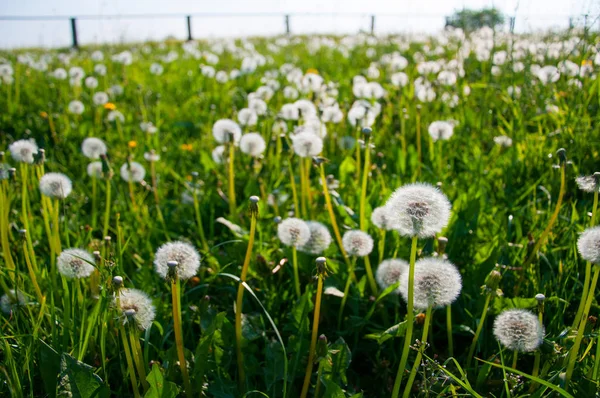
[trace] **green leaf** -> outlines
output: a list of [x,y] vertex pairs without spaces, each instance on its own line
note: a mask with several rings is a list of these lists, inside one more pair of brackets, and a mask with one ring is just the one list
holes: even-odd
[[324,393],[323,398],[344,398],[346,397],[344,391],[335,383],[331,381],[325,381],[325,383],[326,389]]
[[518,297],[514,298],[500,297],[496,297],[494,300],[492,312],[496,314],[500,313],[505,310],[515,308],[529,309],[537,306],[537,300],[534,298],[522,298]]
[[344,385],[348,384],[346,373],[351,361],[351,352],[344,339],[340,337],[336,342],[330,345],[329,349],[330,353],[334,352],[336,353],[331,355],[331,362],[324,362],[323,370],[327,375],[326,379],[332,381],[340,383]]
[[353,157],[349,156],[344,159],[340,165],[339,171],[340,179],[340,183],[345,186],[351,176],[356,172],[356,163]]
[[382,332],[365,335],[365,338],[373,340],[377,340],[378,344],[380,345],[390,339],[394,337],[399,337],[404,336],[405,332],[407,328],[407,321],[403,321],[395,325]]
[[148,375],[146,379],[150,385],[150,389],[146,392],[145,397],[148,398],[173,398],[177,396],[179,392],[179,389],[175,383],[167,381],[165,383],[163,375],[158,365],[154,364],[151,371]]
[[59,354],[52,348],[43,341],[39,340],[41,344],[40,351],[40,370],[45,389],[49,397],[56,397],[57,380],[60,368],[61,359]]
[[100,377],[93,372],[93,367],[82,362],[63,352],[60,362],[60,373],[58,377],[58,395],[67,394],[74,398],[98,398],[109,397],[110,392]]

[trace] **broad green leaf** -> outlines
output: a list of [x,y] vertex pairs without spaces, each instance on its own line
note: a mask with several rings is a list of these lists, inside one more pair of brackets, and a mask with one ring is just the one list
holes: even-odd
[[324,393],[323,398],[345,398],[346,396],[343,390],[338,385],[331,381],[326,381],[325,384],[326,388]]
[[60,373],[58,377],[58,395],[67,394],[73,398],[100,398],[109,397],[110,393],[109,390],[103,382],[102,379],[93,372],[93,367],[77,360],[68,354],[63,353],[60,362]]
[[40,369],[46,392],[51,397],[56,397],[57,380],[60,368],[61,359],[59,354],[52,348],[43,341],[39,339],[40,345]]
[[153,364],[152,371],[148,375],[146,379],[150,386],[149,390],[146,392],[145,397],[148,398],[173,398],[177,396],[179,392],[179,389],[175,383],[169,381],[165,381],[162,373],[159,366],[157,364]]

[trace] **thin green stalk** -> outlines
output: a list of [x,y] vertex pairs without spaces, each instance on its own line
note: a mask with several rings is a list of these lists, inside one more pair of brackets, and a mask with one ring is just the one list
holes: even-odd
[[383,260],[385,251],[385,243],[387,231],[384,229],[382,229],[380,234],[381,234],[378,244],[379,246],[379,263],[380,265]]
[[[368,226],[366,216],[366,201],[369,171],[370,171],[370,132],[365,141],[364,171],[362,177],[362,184],[360,198],[359,218],[360,224],[360,229],[367,232]],[[365,269],[370,287],[372,291],[373,295],[377,296],[378,290],[373,273],[369,258],[366,255],[365,260]]]
[[600,375],[600,332],[597,337],[596,346],[595,362],[594,363],[593,373],[592,379],[597,382],[598,382]]
[[140,380],[145,392],[149,389],[149,384],[146,378],[147,374],[143,360],[142,361],[143,356],[141,352],[141,348],[139,346],[139,336],[137,336],[137,330],[135,330],[136,326],[130,324],[128,328],[130,344],[134,362],[138,372]]
[[477,343],[478,340],[483,327],[484,326],[490,302],[493,294],[489,293],[486,296],[486,298],[479,323],[472,341],[467,358],[467,363],[466,367],[469,368],[471,363],[472,357],[474,356]]
[[234,220],[237,216],[237,210],[235,192],[235,185],[234,166],[235,146],[233,140],[229,144],[228,174],[228,193],[230,216]]
[[422,154],[421,131],[421,116],[419,108],[417,108],[416,117],[416,134],[417,156],[417,171],[416,176],[417,180],[420,177],[421,173]]
[[452,314],[451,305],[447,305],[446,308],[446,322],[447,332],[448,348],[449,354],[452,358],[454,356],[453,345],[453,335],[452,318]]
[[296,186],[294,173],[292,167],[292,162],[291,158],[289,159],[288,160],[288,166],[290,177],[290,183],[292,191],[293,200],[294,206],[294,211],[296,214],[300,214],[301,210],[299,204],[297,190]]
[[319,363],[317,374],[317,381],[315,389],[314,397],[317,398],[319,398],[320,395],[321,383],[322,385],[321,380],[323,367],[323,363],[322,359]]
[[177,353],[185,389],[186,396],[189,398],[193,398],[192,387],[189,378],[187,367],[187,363],[185,358],[184,349],[182,326],[181,304],[180,289],[180,281],[178,276],[174,276],[171,283],[172,299],[172,304],[174,327],[174,331],[176,343]]
[[301,289],[299,279],[299,274],[297,256],[297,250],[295,246],[292,246],[292,253],[293,263],[292,263],[294,275],[294,281],[296,293],[299,298],[301,295]]
[[517,366],[518,358],[518,351],[515,350],[513,353],[513,359],[512,366],[510,366],[514,369],[518,369],[515,367]]
[[196,219],[197,224],[198,232],[200,236],[202,246],[205,252],[209,252],[209,247],[205,237],[204,229],[202,221],[201,214],[199,206],[199,202],[197,193],[195,189],[193,189],[193,194],[194,208]]
[[258,211],[258,206],[251,201],[250,208],[251,216],[251,225],[248,245],[240,278],[241,282],[238,286],[236,305],[235,320],[236,342],[236,348],[238,368],[238,381],[240,394],[244,393],[246,389],[244,362],[242,348],[242,317],[244,289],[243,283],[245,283],[253,248],[255,236]]
[[301,394],[301,398],[306,398],[309,388],[313,365],[317,340],[320,314],[321,301],[323,286],[323,273],[318,271],[318,275],[317,294],[315,302],[315,306],[313,320],[313,325],[307,366],[302,390]]
[[575,364],[577,362],[577,358],[579,354],[579,350],[587,322],[589,313],[595,294],[594,295],[600,272],[600,266],[595,266],[594,272],[584,310],[579,326],[574,344],[571,349],[569,354],[566,374],[565,383],[565,389],[568,390],[570,380],[572,376]]
[[[539,348],[535,350],[534,359],[534,365],[532,373],[532,377],[538,378],[541,359],[541,352]],[[538,314],[538,318],[540,325],[543,325],[543,302],[540,304],[538,304],[539,311]],[[538,383],[532,381],[529,391],[531,393],[533,393],[537,387]]]
[[432,305],[427,308],[422,338],[417,354],[415,361],[411,370],[409,378],[403,394],[403,398],[407,398],[410,396],[413,383],[416,376],[417,371],[421,364],[423,353],[427,346],[429,327],[431,322],[432,312]]
[[342,322],[344,309],[349,296],[349,292],[352,280],[350,275],[354,271],[356,260],[354,256],[351,261],[351,266],[349,269],[348,277],[347,277],[343,295],[341,303],[338,311],[338,315],[337,328],[341,329]]
[[399,365],[394,384],[392,398],[398,398],[404,372],[408,359],[412,338],[412,334],[414,326],[414,271],[416,259],[417,245],[418,239],[416,235],[412,238],[409,268],[408,289],[407,320],[407,326],[401,360]]
[[299,167],[301,191],[300,199],[301,201],[301,217],[308,217],[307,206],[307,191],[306,174],[304,169],[304,165],[303,158],[299,157]]
[[96,229],[95,228],[97,224],[97,215],[96,217],[97,211],[97,180],[96,178],[92,178],[92,228]]
[[107,177],[106,184],[106,194],[105,203],[106,207],[105,210],[103,230],[103,234],[102,238],[106,237],[108,234],[109,226],[110,222],[111,206],[111,179]]
[[124,347],[129,376],[130,376],[130,381],[133,387],[134,397],[139,398],[140,394],[138,387],[137,380],[134,367],[130,349],[127,338],[125,330],[122,322],[118,322],[119,324],[119,333],[121,336],[122,343]]

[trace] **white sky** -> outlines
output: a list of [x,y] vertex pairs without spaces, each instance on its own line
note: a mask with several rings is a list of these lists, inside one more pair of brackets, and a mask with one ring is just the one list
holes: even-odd
[[[586,13],[590,15],[589,21],[600,25],[596,18],[600,13],[600,1],[596,0],[254,0],[199,0],[193,1],[171,0],[0,0],[0,16],[77,15],[177,14],[198,13],[304,13],[308,12],[333,13],[327,16],[291,16],[291,33],[350,33],[368,29],[370,25],[370,14],[377,14],[375,32],[413,31],[433,32],[443,27],[444,17],[461,8],[478,8],[495,6],[508,15],[517,15],[516,30],[521,31],[552,27],[568,27],[568,16],[579,16]],[[78,20],[79,43],[97,43],[162,39],[170,35],[182,39],[186,37],[186,25],[183,16],[165,19],[128,19]],[[68,46],[71,42],[69,21],[12,21],[0,20],[0,48],[10,48],[28,46]],[[249,17],[194,17],[192,21],[194,37],[224,37],[254,35],[269,35],[282,33],[284,29],[284,17]],[[358,13],[364,16],[334,16],[335,12]]]

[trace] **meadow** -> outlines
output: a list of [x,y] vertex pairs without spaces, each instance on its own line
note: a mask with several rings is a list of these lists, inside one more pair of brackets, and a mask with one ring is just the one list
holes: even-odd
[[600,392],[600,342],[597,285],[600,272],[600,228],[596,227],[600,173],[600,41],[593,32],[575,30],[543,34],[513,35],[486,28],[470,33],[451,28],[434,36],[412,35],[294,36],[184,42],[175,41],[57,50],[28,49],[0,52],[0,324],[0,396],[137,397],[460,397],[594,397]]

